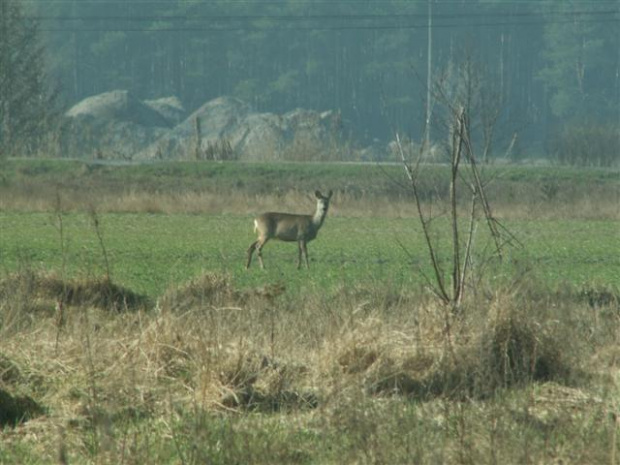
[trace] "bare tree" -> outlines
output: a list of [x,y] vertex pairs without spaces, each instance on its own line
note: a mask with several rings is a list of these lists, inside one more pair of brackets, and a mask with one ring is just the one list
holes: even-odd
[[[505,245],[519,242],[494,216],[485,191],[485,185],[478,166],[475,144],[472,138],[472,118],[476,119],[481,128],[483,142],[482,151],[484,159],[489,155],[495,128],[501,112],[500,100],[494,99],[495,106],[490,105],[492,99],[484,93],[479,72],[471,58],[467,57],[462,63],[440,75],[435,81],[432,91],[434,99],[444,110],[442,125],[448,133],[447,146],[450,168],[448,214],[450,225],[451,253],[449,279],[438,257],[438,245],[431,233],[432,214],[426,212],[421,202],[419,176],[422,167],[421,161],[428,142],[424,136],[416,160],[408,158],[398,133],[396,139],[402,162],[412,191],[434,274],[434,282],[426,276],[427,283],[440,300],[456,309],[460,308],[465,294],[466,283],[472,268],[472,258],[474,239],[479,219],[484,218],[494,243],[494,254],[501,260]],[[471,196],[466,215],[468,221],[465,232],[458,220],[464,215],[460,210],[462,203],[459,198],[463,193],[462,184]]]

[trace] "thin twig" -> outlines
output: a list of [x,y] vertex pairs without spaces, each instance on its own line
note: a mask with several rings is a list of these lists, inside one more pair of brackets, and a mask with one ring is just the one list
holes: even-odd
[[[450,302],[450,298],[445,289],[442,275],[431,239],[427,224],[424,217],[418,192],[416,179],[410,165],[406,161],[404,152],[401,144],[399,135],[396,133],[396,139],[403,165],[411,184],[418,213],[427,246],[436,278],[440,298],[446,303]],[[419,160],[418,162],[416,166],[419,166]]]

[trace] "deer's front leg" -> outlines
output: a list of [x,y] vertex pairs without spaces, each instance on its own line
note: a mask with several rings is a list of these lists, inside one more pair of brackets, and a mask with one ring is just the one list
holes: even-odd
[[260,241],[260,239],[257,245],[257,255],[261,269],[265,269],[264,264],[262,256],[262,250],[267,241],[267,240]]
[[[307,269],[309,269],[309,262],[307,249],[307,245],[306,241],[301,241],[300,244],[301,253],[302,251],[305,258],[305,261]],[[300,262],[299,266],[301,266],[301,255],[300,258]]]
[[298,241],[298,261],[297,268],[298,270],[301,268],[302,258],[303,248],[302,243],[303,243],[302,241]]

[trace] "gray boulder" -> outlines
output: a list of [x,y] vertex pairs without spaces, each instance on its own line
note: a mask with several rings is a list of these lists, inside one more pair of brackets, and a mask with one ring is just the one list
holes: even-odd
[[161,158],[230,159],[257,160],[313,160],[325,158],[330,146],[340,134],[340,115],[336,112],[327,112],[321,113],[310,110],[298,109],[282,115],[254,112],[247,103],[233,97],[220,97],[206,103],[192,114],[188,118],[141,153],[138,157],[147,159]]
[[137,153],[149,146],[152,142],[168,132],[172,125],[162,114],[133,96],[129,91],[116,90],[84,99],[66,112],[66,123],[63,129],[61,140],[64,153],[76,156],[83,156],[99,158],[130,159]]
[[145,100],[143,103],[161,115],[172,128],[182,122],[187,116],[187,112],[180,101],[177,97],[172,96],[163,98],[151,100]]

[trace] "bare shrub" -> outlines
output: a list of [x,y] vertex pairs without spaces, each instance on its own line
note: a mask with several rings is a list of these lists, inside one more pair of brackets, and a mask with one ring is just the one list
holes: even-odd
[[620,162],[620,126],[616,124],[576,123],[564,126],[552,137],[549,149],[553,157],[563,164],[582,166],[598,166],[602,167],[619,166]]

